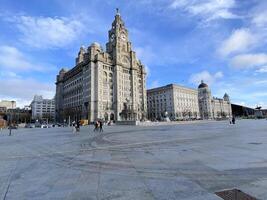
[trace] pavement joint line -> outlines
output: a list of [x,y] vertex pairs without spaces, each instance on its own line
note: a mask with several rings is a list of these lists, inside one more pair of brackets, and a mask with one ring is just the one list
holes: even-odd
[[12,178],[13,174],[16,169],[18,165],[19,160],[18,160],[15,165],[15,166],[10,172],[10,174],[8,178],[8,184],[4,194],[3,200],[6,200],[7,195],[9,191],[10,186],[12,182]]
[[[133,163],[127,154],[126,153],[126,157],[132,166],[135,170],[139,178],[141,179],[148,191],[148,192],[152,198],[156,200],[156,198],[153,194],[153,193],[146,182],[146,178],[149,178],[145,176],[144,176],[141,171],[139,171],[135,165]],[[155,178],[154,176],[153,178]]]
[[[85,151],[100,150],[106,150],[112,148],[110,149],[115,148],[122,148],[129,147],[129,148],[142,145],[148,145],[161,144],[165,143],[180,142],[187,142],[195,139],[193,138],[189,138],[185,139],[175,139],[169,140],[153,141],[149,142],[135,143],[128,144],[116,145],[109,146],[103,147],[90,148],[86,149],[81,149],[81,151]],[[210,136],[208,137],[204,137],[200,139],[207,139],[214,138]]]
[[[151,145],[167,143],[178,142],[187,142],[195,139],[193,138],[188,138],[186,139],[178,139],[155,141],[138,143],[126,144],[118,145],[114,145],[103,147],[99,147],[84,149],[74,150],[70,151],[54,152],[45,153],[36,155],[28,156],[15,156],[1,159],[8,159],[25,158],[32,158],[43,157],[51,155],[61,154],[68,153],[74,153],[78,151],[83,152],[87,151],[104,150],[112,150],[118,148],[132,148],[140,146]],[[205,139],[214,138],[210,136],[208,137],[204,137],[200,139]]]

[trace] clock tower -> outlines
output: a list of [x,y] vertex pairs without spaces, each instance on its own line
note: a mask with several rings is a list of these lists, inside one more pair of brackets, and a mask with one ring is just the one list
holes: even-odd
[[130,55],[132,50],[131,47],[131,42],[129,42],[128,34],[128,30],[127,30],[123,21],[121,17],[118,8],[115,17],[115,19],[112,24],[112,28],[110,29],[108,33],[109,39],[108,43],[106,45],[107,53],[109,53],[112,57],[115,65],[118,64],[125,64],[130,63]]
[[136,120],[144,119],[146,115],[146,91],[145,82],[146,74],[145,69],[141,62],[137,59],[136,54],[132,49],[132,45],[129,39],[128,31],[126,28],[118,9],[117,10],[114,21],[112,22],[112,26],[108,33],[108,41],[106,45],[106,51],[110,56],[112,60],[114,72],[114,84],[115,90],[114,95],[114,102],[117,114],[116,118],[121,120],[126,119]]

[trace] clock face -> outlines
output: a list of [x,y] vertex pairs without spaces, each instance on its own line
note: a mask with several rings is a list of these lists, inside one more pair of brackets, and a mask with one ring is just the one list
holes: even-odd
[[121,34],[121,39],[125,41],[126,39],[126,37],[124,33]]

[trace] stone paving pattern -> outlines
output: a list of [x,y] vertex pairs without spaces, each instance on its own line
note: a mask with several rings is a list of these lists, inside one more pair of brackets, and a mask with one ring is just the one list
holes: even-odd
[[163,200],[185,199],[189,200],[221,200],[214,193],[221,190],[235,188],[262,200],[267,199],[267,120],[239,120],[236,125],[230,125],[227,121],[159,126],[116,126],[104,127],[104,133],[95,133],[92,126],[88,127],[82,127],[80,134],[73,134],[70,128],[30,129],[13,130],[12,136],[8,136],[7,130],[0,131],[0,194],[1,200],[32,200],[57,199],[111,200],[116,199],[148,200],[152,199]]

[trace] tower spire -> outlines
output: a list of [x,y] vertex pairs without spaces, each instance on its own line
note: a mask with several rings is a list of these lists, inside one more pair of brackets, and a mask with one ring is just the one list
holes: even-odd
[[120,15],[119,10],[119,8],[116,8],[116,15]]

